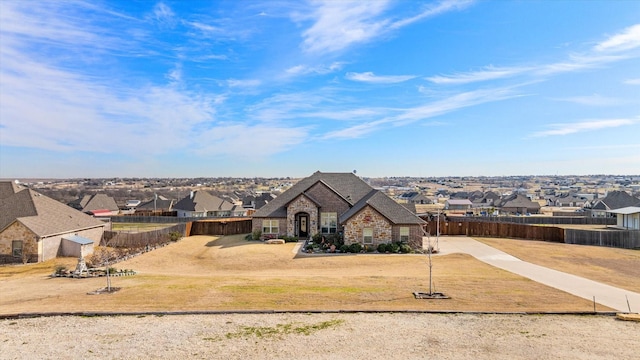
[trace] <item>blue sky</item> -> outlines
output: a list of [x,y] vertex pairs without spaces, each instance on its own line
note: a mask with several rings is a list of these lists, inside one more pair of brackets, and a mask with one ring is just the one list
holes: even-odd
[[437,176],[605,174],[640,174],[640,1],[212,1],[32,1],[0,0],[0,178],[262,176],[306,176],[316,171],[353,171],[364,176]]

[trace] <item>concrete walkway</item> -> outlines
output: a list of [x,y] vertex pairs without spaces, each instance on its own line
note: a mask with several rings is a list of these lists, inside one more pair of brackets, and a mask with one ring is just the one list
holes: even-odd
[[[548,286],[553,287],[585,299],[593,301],[594,297],[597,303],[622,312],[629,312],[630,306],[631,312],[640,312],[640,294],[601,283],[563,272],[526,262],[497,249],[467,237],[447,236],[440,236],[439,241],[440,254],[444,255],[452,253],[465,253],[471,255],[479,260],[491,265],[530,279]],[[432,244],[435,248],[435,239],[431,237]]]

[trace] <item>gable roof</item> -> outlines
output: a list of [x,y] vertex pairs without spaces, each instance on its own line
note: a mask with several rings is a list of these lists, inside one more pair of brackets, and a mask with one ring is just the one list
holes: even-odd
[[114,198],[102,193],[97,193],[99,194],[86,195],[81,199],[74,201],[71,205],[80,210],[84,212],[87,212],[95,210],[103,210],[118,211],[119,209],[116,202]]
[[630,206],[640,206],[640,199],[634,197],[630,195],[624,191],[612,191],[604,198],[599,200],[594,204],[593,209],[600,210],[611,210],[618,209]]
[[105,223],[68,206],[55,200],[29,189],[23,189],[6,198],[0,199],[0,232],[15,221],[19,221],[21,223],[35,234],[41,237],[101,226],[105,226]]
[[230,211],[234,208],[233,204],[209,193],[205,191],[196,191],[177,202],[173,207],[173,209],[187,211],[201,212],[216,211]]
[[351,204],[356,203],[370,192],[372,188],[365,182],[353,173],[323,173],[318,171],[308,177],[300,180],[290,188],[281,194],[254,213],[252,217],[286,217],[286,205],[318,182],[321,182],[346,200]]
[[497,203],[496,207],[509,208],[528,208],[539,209],[541,204],[532,201],[527,197],[523,195],[519,194],[513,194],[509,196],[504,198],[503,198]]
[[9,181],[1,181],[0,184],[0,199],[3,199],[8,197],[23,189],[23,188],[13,182]]
[[418,217],[407,208],[399,204],[381,192],[373,189],[350,209],[340,216],[339,222],[343,223],[363,209],[368,206],[370,206],[394,224],[421,224],[426,222]]
[[159,209],[160,210],[164,209],[171,210],[173,206],[174,200],[170,200],[165,198],[158,197],[158,199],[156,200],[152,200],[145,202],[139,204],[136,208],[137,209],[142,210],[146,209],[147,210]]

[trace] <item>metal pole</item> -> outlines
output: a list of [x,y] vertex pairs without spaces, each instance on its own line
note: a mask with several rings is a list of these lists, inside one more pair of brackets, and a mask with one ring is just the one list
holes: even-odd
[[436,238],[436,248],[439,253],[439,244],[440,226],[440,210],[438,207],[437,229]]

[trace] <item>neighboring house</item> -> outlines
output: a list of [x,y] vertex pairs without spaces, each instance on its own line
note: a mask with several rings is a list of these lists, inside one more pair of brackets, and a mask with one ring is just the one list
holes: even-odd
[[559,196],[552,196],[546,198],[546,206],[565,207],[583,207],[587,201],[587,199],[578,195],[574,193],[566,193]]
[[445,201],[445,210],[456,211],[466,211],[470,209],[471,209],[472,205],[473,205],[471,201],[467,199],[449,199]]
[[345,244],[357,243],[374,245],[396,241],[406,242],[416,246],[422,244],[423,231],[422,227],[425,222],[409,210],[396,202],[383,193],[374,189],[353,173],[323,173],[318,171],[306,178],[302,179],[290,188],[260,209],[253,216],[253,229],[258,230],[267,235],[284,235],[308,238],[318,233],[329,235],[337,233],[343,234]]
[[158,196],[157,199],[152,199],[152,200],[140,203],[136,208],[136,213],[146,213],[155,211],[160,212],[168,212],[173,210],[174,200],[166,198],[162,196]]
[[495,203],[496,202],[500,199],[500,195],[492,191],[487,191],[489,192],[484,193],[482,197],[475,198],[472,202],[473,203],[473,207],[478,208],[484,208],[493,207]]
[[429,199],[422,194],[418,192],[406,192],[397,197],[399,200],[410,204],[431,204],[434,202],[433,201]]
[[539,213],[541,207],[539,203],[531,201],[528,197],[518,193],[516,193],[500,199],[495,205],[502,213],[519,214],[535,214]]
[[633,206],[629,207],[626,207],[614,210],[610,210],[609,213],[615,214],[617,218],[617,227],[626,229],[631,230],[640,230],[640,206]]
[[205,191],[192,191],[188,196],[180,200],[172,207],[177,213],[177,217],[218,217],[241,216],[243,215],[244,211],[241,206],[237,206]]
[[109,215],[119,215],[119,208],[114,198],[111,197],[105,194],[94,194],[92,195],[86,195],[81,199],[79,199],[69,204],[72,207],[85,213],[100,214],[100,216]]
[[261,193],[256,195],[248,195],[243,197],[242,204],[243,208],[249,210],[257,210],[259,209],[277,197],[270,192]]
[[30,189],[21,187],[9,182],[0,182],[0,262],[14,262],[18,260],[36,262],[49,260],[59,256],[73,256],[78,257],[85,256],[93,252],[93,245],[99,245],[104,231],[108,224],[94,218],[75,209]]
[[590,210],[592,217],[612,217],[617,216],[610,211],[632,206],[640,206],[640,199],[637,198],[630,195],[624,191],[610,191],[605,198],[595,200]]
[[125,207],[128,209],[134,209],[141,204],[141,201],[139,200],[127,200],[126,204],[125,202]]

